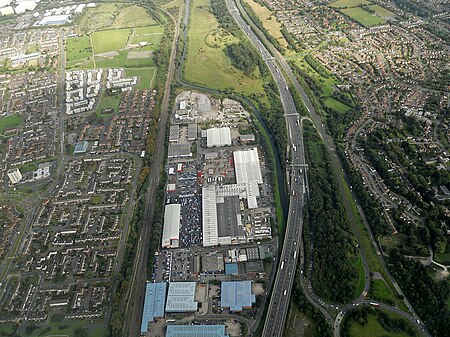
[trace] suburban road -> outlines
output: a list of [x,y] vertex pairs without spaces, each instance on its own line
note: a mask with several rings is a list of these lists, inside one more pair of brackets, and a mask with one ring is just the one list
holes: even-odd
[[164,158],[164,145],[167,126],[171,84],[173,80],[176,67],[175,63],[177,48],[176,48],[179,35],[179,30],[182,14],[183,6],[180,6],[177,22],[166,10],[165,12],[174,22],[175,29],[169,63],[168,72],[161,109],[161,114],[158,129],[155,151],[149,177],[149,185],[146,196],[145,217],[145,222],[140,234],[135,259],[130,288],[130,293],[127,299],[124,320],[123,336],[132,337],[140,336],[140,323],[142,319],[142,310],[144,302],[145,289],[146,285],[150,237],[152,229],[153,220],[155,209],[155,200]]
[[[299,83],[289,65],[284,58],[265,38],[263,33],[247,18],[250,25],[241,17],[241,13],[245,14],[242,7],[233,0],[226,0],[228,8],[233,17],[244,31],[250,41],[259,51],[270,70],[278,87],[285,112],[286,122],[291,149],[292,157],[291,163],[290,206],[285,239],[280,259],[281,263],[279,267],[264,329],[263,336],[282,336],[289,303],[290,294],[296,267],[295,257],[300,250],[300,272],[301,284],[306,297],[312,305],[320,310],[333,328],[335,337],[339,335],[342,316],[354,306],[369,303],[365,298],[370,286],[370,272],[355,224],[355,219],[348,199],[344,197],[343,201],[354,233],[357,239],[365,276],[365,283],[363,291],[359,298],[349,304],[343,305],[334,305],[323,302],[315,295],[308,278],[304,274],[305,263],[304,259],[302,237],[302,224],[304,199],[308,192],[308,188],[304,155],[301,127],[292,96],[288,89],[287,82],[281,74],[276,61],[278,61],[299,94],[306,109],[307,109],[313,123],[324,142],[333,167],[337,175],[342,174],[347,186],[350,186],[348,178],[343,170],[342,164],[336,152],[334,141],[325,128],[322,119],[318,114],[306,93]],[[427,336],[429,336],[426,327],[405,297],[405,303],[412,314],[411,316],[397,308],[377,302],[377,306],[396,313],[407,319]],[[372,233],[369,225],[359,204],[357,203],[358,208],[378,257],[390,280],[399,295],[404,295],[399,286],[388,270],[386,264]],[[340,309],[339,313],[334,320],[326,309],[327,309]],[[341,195],[345,196],[344,186],[340,184]],[[352,197],[356,199],[352,191]]]

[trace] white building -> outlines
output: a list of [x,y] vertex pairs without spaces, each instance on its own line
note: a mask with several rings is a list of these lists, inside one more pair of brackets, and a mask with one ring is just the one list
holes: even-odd
[[218,224],[217,217],[216,194],[216,190],[215,185],[207,185],[202,187],[202,219],[203,241],[203,246],[205,247],[218,245]]
[[231,137],[230,128],[228,127],[224,127],[220,128],[215,128],[207,129],[207,147],[212,147],[217,146],[215,147],[226,146],[231,146]]
[[164,223],[163,233],[162,240],[162,248],[178,248],[179,246],[180,217],[181,209],[181,204],[170,204],[165,206]]
[[233,154],[234,160],[236,177],[237,183],[246,183],[254,181],[258,183],[258,184],[262,184],[262,177],[260,165],[259,161],[259,157],[257,148],[254,148],[250,150],[235,151]]
[[21,181],[22,177],[22,175],[19,169],[17,167],[16,169],[8,171],[7,175],[10,180],[11,184],[15,184]]

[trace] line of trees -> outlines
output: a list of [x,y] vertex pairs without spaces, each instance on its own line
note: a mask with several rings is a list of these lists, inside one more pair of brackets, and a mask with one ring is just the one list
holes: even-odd
[[310,198],[307,204],[307,210],[305,216],[305,226],[311,234],[311,244],[315,245],[312,253],[313,267],[311,278],[313,287],[318,296],[335,302],[344,303],[350,302],[353,298],[359,272],[354,262],[357,258],[356,244],[349,225],[349,220],[342,203],[337,181],[324,145],[310,122],[304,122],[304,135],[308,166],[308,177],[310,192]]

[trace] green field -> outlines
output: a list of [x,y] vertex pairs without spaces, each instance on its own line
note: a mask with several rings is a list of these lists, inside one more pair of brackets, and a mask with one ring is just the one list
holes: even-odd
[[[386,330],[383,327],[378,321],[376,315],[369,314],[367,320],[367,325],[362,325],[357,322],[352,322],[350,329],[350,336],[355,337],[407,337],[412,336],[405,332],[394,333]],[[396,319],[400,318],[400,317],[389,312],[383,311],[386,313],[392,318]]]
[[16,331],[17,325],[18,324],[12,323],[1,323],[0,326],[0,336],[7,336],[11,335]]
[[22,122],[22,118],[20,115],[16,114],[15,115],[7,116],[1,116],[0,119],[0,135],[4,133],[5,130],[19,126]]
[[130,29],[118,29],[114,30],[109,30],[94,32],[92,35],[92,39],[94,50],[94,54],[99,54],[113,51],[117,51],[126,47],[127,41],[131,31]]
[[[61,322],[52,322],[42,327],[36,328],[31,334],[27,334],[26,336],[33,337],[76,337],[78,334],[76,332],[77,329],[84,329],[88,325],[89,321],[85,320],[64,320]],[[87,336],[92,337],[107,337],[107,329],[99,327],[95,329],[87,331]]]
[[162,37],[163,31],[163,27],[159,26],[149,26],[147,27],[140,27],[133,29],[130,44],[136,44],[140,42],[147,42],[152,45],[158,45]]
[[[120,94],[116,94],[110,95],[106,93],[103,93],[97,106],[96,110],[96,114],[102,117],[108,118],[114,113],[117,113],[118,113],[120,101],[121,101],[121,96]],[[111,109],[109,108],[115,109],[113,113],[109,113],[107,114],[101,112],[105,109]]]
[[127,77],[130,77],[137,76],[140,78],[139,82],[135,87],[135,89],[139,90],[141,89],[143,90],[147,90],[153,86],[153,83],[156,70],[156,67],[152,67],[150,68],[128,68],[126,69],[126,73]]
[[[119,52],[115,57],[110,57],[95,56],[96,68],[120,67],[128,68],[145,67],[152,67],[154,64],[152,56],[140,59],[132,59],[128,58],[129,50],[124,50]],[[146,48],[142,48],[136,49],[136,48],[132,51],[139,51],[146,50]]]
[[377,279],[373,279],[370,284],[370,288],[369,290],[368,297],[375,300],[391,305],[395,305],[395,297],[391,290],[386,284],[383,280]]
[[351,110],[351,107],[333,98],[329,97],[323,100],[324,104],[324,105],[328,107],[332,108],[337,111],[342,113],[346,113]]
[[434,260],[439,263],[446,265],[450,265],[450,248],[447,244],[447,247],[446,252],[442,253],[435,253]]
[[383,18],[387,18],[395,16],[395,14],[387,9],[382,7],[378,5],[373,5],[368,7],[370,7],[370,9],[374,10],[376,15]]
[[103,3],[94,8],[88,9],[77,23],[81,26],[81,30],[85,32],[92,32],[105,29],[118,28],[125,28],[141,26],[157,25],[158,24],[147,12],[144,8],[134,5],[130,5],[122,3]]
[[338,0],[330,4],[331,7],[338,8],[355,7],[361,5],[368,5],[372,4],[370,1],[366,0]]
[[66,61],[69,62],[88,58],[92,56],[92,50],[90,40],[90,36],[84,35],[80,37],[71,37],[66,40]]
[[227,44],[233,43],[239,40],[222,29],[218,29],[219,25],[216,19],[210,11],[210,0],[193,0],[191,6],[191,12],[188,35],[187,57],[185,62],[184,77],[187,81],[215,89],[233,89],[238,92],[248,95],[258,93],[263,94],[262,82],[258,70],[250,77],[243,74],[243,72],[232,66],[231,62],[225,54],[224,49]]
[[355,20],[365,27],[369,27],[385,23],[386,19],[382,17],[377,16],[374,14],[372,14],[360,7],[354,7],[352,8],[348,8],[340,9],[341,12],[346,15]]

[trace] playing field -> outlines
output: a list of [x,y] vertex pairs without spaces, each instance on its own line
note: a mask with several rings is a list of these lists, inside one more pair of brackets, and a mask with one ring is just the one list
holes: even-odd
[[361,5],[369,5],[373,4],[369,1],[367,0],[338,0],[330,4],[330,6],[336,8],[340,8],[353,7]]
[[375,14],[370,13],[360,7],[354,7],[352,8],[348,8],[340,9],[341,12],[346,15],[352,18],[364,26],[367,27],[373,26],[385,23],[386,19],[375,15]]
[[387,9],[384,8],[378,5],[373,5],[369,7],[373,10],[374,10],[376,15],[383,18],[387,18],[395,16],[395,14]]
[[83,59],[87,58],[92,56],[92,50],[89,36],[85,35],[79,37],[71,37],[66,40],[66,58],[67,62]]
[[131,30],[129,29],[118,29],[116,30],[108,30],[96,32],[92,33],[92,40],[94,49],[94,53],[97,55],[103,53],[113,51],[117,51],[126,47],[127,42],[129,34],[130,36]]
[[146,27],[139,27],[132,30],[132,35],[130,40],[130,44],[137,44],[141,42],[146,42],[150,45],[155,46],[157,46],[161,40],[163,33],[163,27],[159,26],[150,26]]
[[188,42],[184,76],[187,81],[215,89],[234,89],[235,91],[247,94],[258,93],[263,93],[262,81],[258,73],[251,77],[245,75],[239,70],[235,68],[225,54],[224,49],[227,44],[237,42],[237,39],[222,29],[218,29],[218,22],[208,8],[210,5],[210,0],[193,0],[188,34]]
[[0,134],[3,134],[4,131],[9,128],[13,128],[19,126],[22,122],[22,118],[20,115],[16,114],[15,115],[7,116],[1,116],[0,119]]

